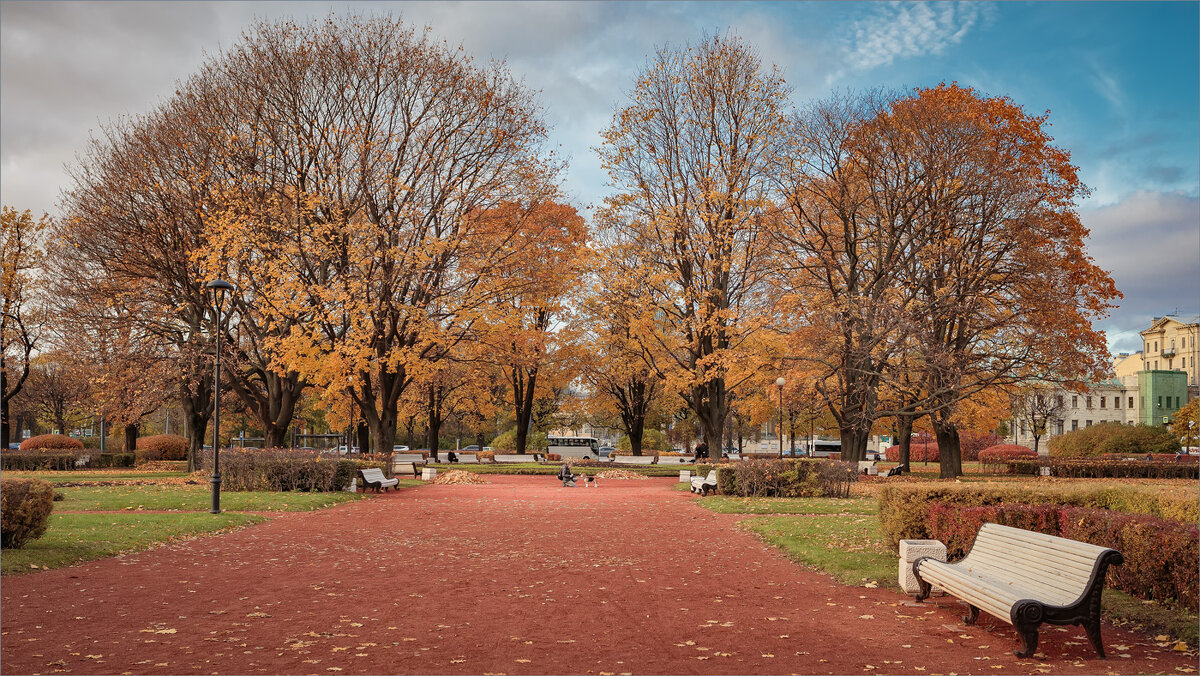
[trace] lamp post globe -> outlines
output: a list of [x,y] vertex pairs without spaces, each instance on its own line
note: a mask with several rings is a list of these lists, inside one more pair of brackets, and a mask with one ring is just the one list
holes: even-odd
[[206,284],[206,288],[212,292],[214,305],[215,362],[214,371],[214,383],[213,390],[214,402],[213,417],[214,425],[212,451],[213,455],[213,474],[210,480],[212,488],[212,502],[210,513],[215,514],[221,513],[220,504],[220,488],[222,481],[219,468],[220,436],[220,390],[222,318],[225,294],[233,292],[235,288],[233,284],[221,279],[216,279]]

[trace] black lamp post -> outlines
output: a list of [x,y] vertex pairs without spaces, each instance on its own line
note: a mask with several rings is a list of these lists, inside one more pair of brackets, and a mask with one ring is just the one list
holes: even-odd
[[779,457],[782,458],[783,454],[783,415],[784,411],[783,406],[783,387],[786,381],[783,377],[778,377],[775,382],[779,389]]
[[219,468],[220,428],[220,388],[222,319],[224,301],[226,292],[232,292],[235,287],[230,283],[219,278],[210,282],[205,287],[213,292],[215,319],[215,342],[216,350],[214,384],[214,402],[213,473],[211,478],[212,492],[212,502],[210,513],[215,514],[221,513],[220,504],[220,487],[222,481]]

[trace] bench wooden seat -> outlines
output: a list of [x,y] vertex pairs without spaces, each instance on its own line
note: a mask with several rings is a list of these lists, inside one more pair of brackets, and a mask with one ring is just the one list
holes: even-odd
[[691,464],[693,460],[690,456],[664,456],[660,455],[658,458],[658,465],[670,465]]
[[625,464],[648,465],[653,464],[655,460],[655,456],[615,456],[617,457],[612,461],[619,464]]
[[475,464],[479,464],[478,456],[473,453],[465,453],[461,454],[457,454],[457,463]]
[[499,463],[528,463],[537,461],[536,454],[498,454],[494,456],[494,462]]
[[920,588],[915,600],[924,601],[934,584],[966,602],[971,610],[963,619],[966,624],[974,624],[981,610],[1013,625],[1022,638],[1022,649],[1013,651],[1018,657],[1027,658],[1035,653],[1038,642],[1038,628],[1042,623],[1082,625],[1100,658],[1105,658],[1100,631],[1101,595],[1108,565],[1122,565],[1124,557],[1115,550],[1068,539],[991,523],[982,526],[968,555],[958,562],[953,564],[926,557],[918,558],[913,564],[913,571]]
[[423,464],[425,461],[424,455],[420,453],[393,453],[392,458],[393,462],[410,462],[419,464]]
[[716,470],[711,470],[705,478],[693,477],[690,481],[690,488],[691,492],[703,495],[707,495],[708,492],[715,491],[717,487],[717,474]]
[[400,462],[393,462],[393,476],[411,476],[416,479],[419,475],[419,472],[415,463],[408,461],[402,461]]
[[366,468],[358,470],[358,473],[364,484],[364,493],[367,489],[374,488],[375,492],[379,492],[380,488],[387,489],[397,486],[399,481],[397,478],[386,478],[381,469],[377,468]]

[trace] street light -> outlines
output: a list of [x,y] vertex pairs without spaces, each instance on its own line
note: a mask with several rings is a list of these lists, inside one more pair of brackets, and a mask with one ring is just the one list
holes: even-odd
[[216,351],[214,381],[214,426],[213,449],[213,474],[211,478],[212,492],[212,502],[210,513],[215,514],[221,513],[220,504],[220,486],[222,481],[219,469],[220,427],[220,384],[222,317],[225,293],[233,291],[235,287],[230,283],[219,278],[206,284],[206,288],[212,291],[214,304],[215,320]]
[[782,458],[783,454],[783,387],[786,381],[783,377],[778,377],[775,382],[779,389],[779,457]]

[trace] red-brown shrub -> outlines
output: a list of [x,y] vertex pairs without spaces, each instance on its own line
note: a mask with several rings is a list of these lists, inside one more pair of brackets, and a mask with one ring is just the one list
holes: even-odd
[[[910,462],[938,462],[940,458],[938,446],[936,441],[918,442],[915,438],[910,445]],[[885,456],[888,461],[897,462],[900,458],[900,449],[899,445],[894,445],[885,450]]]
[[1024,446],[1009,444],[993,445],[978,452],[978,459],[980,463],[999,465],[1011,460],[1026,459],[1036,459],[1039,455],[1030,448]]
[[183,460],[187,458],[189,442],[185,437],[173,435],[162,434],[137,438],[136,446],[136,461],[139,465],[150,461],[167,460]]
[[1139,514],[1129,514],[1102,509],[1056,505],[1004,504],[965,508],[952,504],[936,503],[929,509],[929,528],[931,536],[946,543],[948,558],[958,558],[968,552],[980,527],[989,522],[1055,535],[1114,549],[1122,553],[1125,564],[1109,568],[1107,585],[1142,599],[1182,607],[1195,612],[1200,603],[1200,569],[1195,564],[1200,558],[1200,530],[1196,525]]
[[21,442],[20,446],[20,450],[24,451],[29,450],[82,450],[84,447],[83,443],[77,439],[62,435],[50,434],[45,434],[32,437]]
[[35,479],[0,479],[0,548],[20,548],[30,540],[39,538],[45,533],[53,507],[54,491],[48,482]]
[[979,460],[979,453],[985,449],[1003,443],[1003,438],[989,432],[979,432],[971,430],[962,430],[959,434],[962,460],[973,462]]

